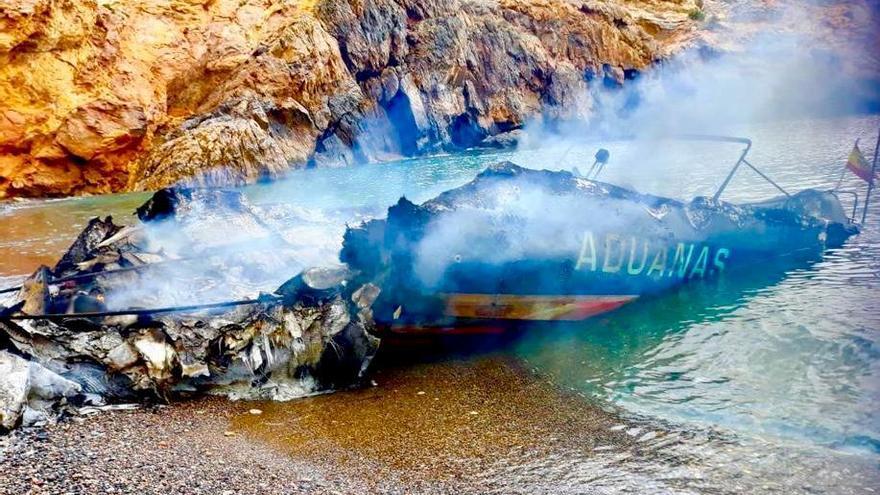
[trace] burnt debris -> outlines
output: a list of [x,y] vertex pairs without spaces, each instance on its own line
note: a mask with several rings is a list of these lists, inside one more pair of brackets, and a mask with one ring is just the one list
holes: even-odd
[[[154,306],[144,303],[120,308],[117,303],[133,299],[124,293],[142,286],[156,286],[157,279],[189,276],[195,270],[214,270],[221,274],[192,282],[194,292],[211,292],[198,284],[235,282],[237,262],[248,250],[228,256],[228,246],[218,246],[206,233],[211,229],[235,230],[234,245],[246,246],[250,232],[265,240],[268,229],[245,198],[234,192],[202,190],[161,190],[138,210],[140,225],[121,227],[110,218],[92,220],[55,267],[40,267],[5,304],[0,327],[8,352],[0,352],[0,368],[14,370],[0,379],[1,428],[47,420],[62,405],[102,405],[108,402],[140,400],[169,400],[190,394],[208,392],[238,398],[286,399],[356,384],[363,379],[380,341],[370,334],[373,324],[370,308],[379,290],[371,284],[353,285],[346,269],[329,268],[305,270],[270,294],[260,293],[241,300]],[[62,391],[45,399],[46,408],[28,398],[34,382],[26,376],[37,373],[65,385]],[[166,250],[156,239],[203,250],[185,258]],[[282,257],[277,265],[264,269],[289,270]],[[202,264],[211,257],[221,260],[210,267]],[[174,280],[183,287],[191,282]]]
[[[563,172],[529,170],[506,161],[489,167],[472,181],[419,205],[403,198],[388,209],[387,216],[345,230],[339,265],[305,269],[298,262],[297,239],[279,227],[283,223],[236,192],[201,189],[161,190],[138,210],[139,225],[120,227],[110,218],[92,220],[55,267],[40,267],[0,309],[0,343],[9,353],[0,355],[0,368],[12,370],[0,379],[3,427],[49,415],[24,414],[42,404],[94,404],[151,397],[166,400],[188,394],[208,392],[235,397],[286,399],[359,383],[366,375],[382,335],[388,330],[402,332],[484,326],[486,321],[575,320],[610,311],[641,296],[657,293],[694,280],[711,280],[732,269],[753,269],[761,263],[817,259],[826,248],[838,246],[857,231],[832,193],[809,190],[760,203],[740,205],[703,197],[687,202],[645,194]],[[59,385],[51,399],[31,404],[28,381],[22,382],[32,371]],[[20,358],[43,367],[24,370]],[[285,281],[279,274],[297,274]]]

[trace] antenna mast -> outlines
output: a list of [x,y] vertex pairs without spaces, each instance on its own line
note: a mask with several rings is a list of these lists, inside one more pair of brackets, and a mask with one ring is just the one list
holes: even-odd
[[880,131],[878,131],[878,136],[875,148],[869,184],[865,200],[861,222],[864,226],[868,209],[871,194],[874,187],[874,183],[876,178],[876,170],[878,158],[878,153],[880,153]]

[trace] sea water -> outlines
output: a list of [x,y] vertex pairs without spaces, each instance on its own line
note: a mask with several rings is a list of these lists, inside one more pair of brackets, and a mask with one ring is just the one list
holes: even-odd
[[[812,265],[751,272],[713,284],[697,284],[576,325],[537,327],[513,342],[486,352],[431,359],[429,364],[394,368],[385,379],[394,387],[366,409],[355,391],[301,403],[266,407],[269,425],[273,414],[282,422],[294,413],[336,417],[348,410],[353,417],[346,438],[361,438],[346,448],[384,464],[379,445],[395,445],[392,438],[417,433],[445,438],[445,450],[417,442],[401,442],[399,450],[412,449],[409,459],[454,459],[423,474],[441,477],[473,461],[483,467],[470,480],[486,490],[537,492],[673,491],[862,492],[880,488],[880,195],[869,212],[863,232]],[[599,146],[610,150],[611,158],[600,179],[646,192],[685,200],[714,194],[742,150],[738,145],[657,141],[596,141],[568,138],[545,146],[508,151],[476,151],[349,168],[296,171],[279,182],[242,188],[254,204],[297,208],[318,220],[306,236],[323,245],[338,243],[345,224],[380,215],[402,195],[419,202],[467,182],[489,164],[506,159],[527,167],[587,171]],[[880,124],[878,115],[768,122],[726,131],[751,137],[755,144],[748,159],[787,190],[840,188],[864,192],[864,182],[842,171],[855,137],[871,144]],[[132,210],[149,195],[127,194],[58,200],[12,202],[0,207],[0,283],[15,283],[41,263],[52,264],[92,216],[112,214],[118,223],[133,223]],[[445,381],[443,402],[467,403],[472,389],[496,396],[497,421],[515,421],[518,440],[467,427],[474,411],[463,411],[459,419],[432,421],[433,414],[456,416],[442,407],[436,411],[393,398],[398,391],[430,387],[432,372]],[[779,194],[774,187],[742,167],[722,197],[735,202],[759,200]],[[507,377],[498,367],[523,370],[540,384],[541,401],[528,405],[528,415],[518,417],[516,409],[529,385]],[[546,425],[585,430],[600,425],[582,436],[572,431],[554,448],[534,450],[535,442],[552,444]],[[396,416],[407,416],[410,427],[391,426],[384,436],[375,437],[365,428],[375,416],[392,425]],[[602,445],[603,435],[632,437],[631,446]],[[561,418],[598,413],[605,420],[586,423]],[[254,434],[272,444],[275,435],[254,425]],[[419,470],[422,465],[402,462],[400,469]],[[528,440],[531,432],[541,432],[540,440]],[[464,449],[464,445],[486,445],[478,450]],[[529,444],[533,450],[510,447]]]

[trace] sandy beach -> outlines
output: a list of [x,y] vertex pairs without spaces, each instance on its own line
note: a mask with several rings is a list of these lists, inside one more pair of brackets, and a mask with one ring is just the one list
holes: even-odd
[[[213,493],[451,493],[499,491],[526,480],[521,490],[538,482],[528,471],[557,458],[563,450],[576,447],[584,453],[601,452],[636,443],[636,439],[617,424],[614,417],[598,409],[573,409],[568,401],[521,368],[494,356],[467,363],[435,363],[377,373],[375,386],[283,403],[232,402],[222,398],[209,398],[130,411],[113,411],[63,421],[44,430],[24,429],[5,439],[3,450],[3,493]],[[550,401],[556,403],[552,417],[545,414]]]
[[878,481],[875,465],[844,453],[834,456],[793,444],[781,450],[709,428],[688,428],[617,413],[578,393],[560,386],[522,362],[495,352],[420,362],[415,354],[381,363],[374,377],[375,385],[286,402],[237,402],[211,397],[130,411],[118,411],[65,420],[44,430],[25,429],[3,438],[0,447],[0,494],[180,493],[209,494],[489,493],[568,494],[599,493],[864,493]]

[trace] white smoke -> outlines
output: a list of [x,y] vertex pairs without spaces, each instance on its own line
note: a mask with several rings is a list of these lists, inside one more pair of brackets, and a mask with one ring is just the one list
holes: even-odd
[[113,309],[136,307],[162,307],[255,298],[260,292],[270,292],[305,268],[336,264],[345,222],[317,210],[309,210],[282,204],[258,206],[244,200],[245,210],[228,209],[194,200],[176,218],[143,224],[138,235],[139,256],[150,262],[165,261],[135,274],[114,276],[108,279],[113,285],[107,296],[107,303]]
[[[547,168],[570,169],[576,165],[582,173],[588,169],[599,145],[611,149],[611,162],[601,179],[644,191],[689,199],[696,195],[710,195],[715,187],[699,189],[692,184],[711,182],[710,176],[718,177],[715,188],[738,156],[741,146],[674,143],[656,138],[690,133],[747,136],[759,136],[767,123],[877,111],[880,104],[880,74],[865,68],[872,46],[862,45],[843,28],[830,29],[825,18],[815,15],[822,12],[820,4],[809,3],[782,8],[772,13],[778,20],[763,20],[763,30],[745,42],[727,43],[723,52],[696,48],[647,70],[618,89],[607,89],[598,79],[590,84],[595,111],[589,122],[571,122],[549,129],[539,119],[525,127],[528,137],[517,152],[525,156],[543,156]],[[878,26],[877,8],[854,8],[852,15],[865,17],[852,22],[861,26]],[[715,26],[717,39],[734,36],[733,32],[750,21],[734,18],[722,27]],[[762,196],[776,193],[759,181],[753,181]],[[705,174],[695,180],[682,180],[692,174]],[[622,144],[617,138],[633,139]]]
[[[875,90],[868,86],[872,83],[855,77],[844,69],[850,65],[820,47],[830,44],[817,42],[812,36],[824,30],[814,24],[824,22],[792,9],[778,14],[786,25],[798,25],[796,32],[775,30],[756,36],[735,50],[720,54],[694,49],[650,69],[617,89],[607,89],[598,79],[591,84],[595,112],[589,122],[554,123],[552,128],[544,125],[549,119],[537,119],[526,126],[526,138],[510,160],[527,167],[587,171],[594,162],[593,155],[600,146],[611,149],[611,160],[599,179],[639,191],[687,200],[713,194],[744,148],[744,144],[686,143],[663,139],[678,134],[704,134],[749,136],[760,133],[764,124],[808,117],[823,117],[865,111]],[[415,271],[428,287],[438,285],[450,264],[471,258],[494,264],[540,257],[575,257],[584,229],[629,231],[631,216],[615,216],[608,211],[583,211],[583,202],[567,204],[565,197],[543,194],[525,184],[514,192],[499,191],[491,205],[466,206],[436,216],[420,244]],[[780,194],[774,187],[744,170],[736,183],[748,189],[738,199],[763,199]]]

